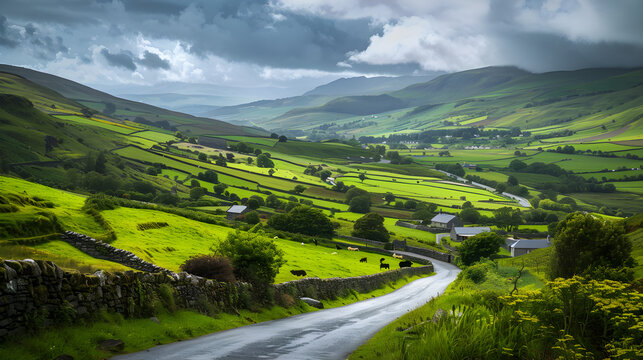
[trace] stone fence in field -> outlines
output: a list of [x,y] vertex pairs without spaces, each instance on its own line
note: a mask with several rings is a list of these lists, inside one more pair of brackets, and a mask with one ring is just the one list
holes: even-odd
[[170,271],[145,261],[134,254],[125,250],[116,248],[106,243],[99,241],[88,236],[71,231],[66,231],[61,237],[62,239],[83,252],[93,257],[118,263],[137,270],[148,272],[168,272]]
[[408,276],[429,274],[435,271],[432,264],[423,266],[397,269],[390,271],[357,277],[339,278],[329,278],[325,279],[317,278],[306,278],[274,285],[277,292],[288,294],[297,297],[305,296],[323,300],[334,299],[338,297],[347,295],[352,290],[362,293],[369,292],[380,288],[389,283]]

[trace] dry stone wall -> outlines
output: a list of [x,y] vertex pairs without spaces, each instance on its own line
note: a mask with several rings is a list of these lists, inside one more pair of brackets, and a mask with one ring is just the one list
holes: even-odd
[[426,265],[420,267],[402,268],[380,273],[357,277],[339,278],[329,278],[325,279],[317,278],[306,278],[274,285],[277,292],[288,294],[295,296],[306,296],[324,300],[333,299],[347,294],[352,290],[362,293],[369,292],[380,288],[384,285],[404,277],[425,274],[431,274],[434,270],[433,265]]
[[100,259],[112,261],[129,267],[137,270],[149,272],[170,272],[170,271],[141,259],[133,253],[120,249],[114,247],[106,243],[99,241],[88,236],[71,231],[66,231],[61,237],[62,239],[83,252],[93,257]]
[[152,273],[130,271],[111,273],[99,271],[94,274],[82,274],[64,271],[50,261],[32,260],[0,260],[0,338],[6,335],[20,333],[29,328],[46,326],[70,317],[89,315],[102,309],[130,316],[150,316],[161,306],[195,309],[201,311],[215,308],[220,311],[227,311],[241,307],[240,292],[251,292],[250,285],[243,283],[234,284],[218,282],[187,274],[166,272]]

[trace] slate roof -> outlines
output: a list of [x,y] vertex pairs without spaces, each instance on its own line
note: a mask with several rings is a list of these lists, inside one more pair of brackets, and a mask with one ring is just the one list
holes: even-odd
[[454,227],[455,234],[461,236],[473,236],[483,232],[489,232],[492,230],[488,227]]
[[450,221],[456,217],[455,215],[447,214],[440,213],[432,218],[431,221],[431,222],[435,222],[447,224]]
[[531,249],[536,249],[545,248],[551,246],[551,242],[545,239],[535,239],[529,240],[521,239],[523,240],[518,240],[510,246],[512,247],[510,248]]
[[247,206],[241,205],[232,205],[227,211],[227,213],[231,213],[240,214],[247,209]]

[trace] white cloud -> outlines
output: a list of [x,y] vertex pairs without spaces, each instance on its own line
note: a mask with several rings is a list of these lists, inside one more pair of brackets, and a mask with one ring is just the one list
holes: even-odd
[[416,63],[426,70],[453,71],[482,66],[488,62],[489,45],[486,39],[480,35],[452,28],[445,24],[432,19],[416,17],[401,18],[396,24],[385,24],[383,34],[371,36],[369,47],[363,51],[349,54],[349,60],[353,62],[361,62],[376,65],[385,65],[405,63]]

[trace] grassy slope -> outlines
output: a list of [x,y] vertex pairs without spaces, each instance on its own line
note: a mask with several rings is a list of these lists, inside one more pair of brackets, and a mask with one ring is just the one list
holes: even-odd
[[224,122],[212,119],[200,118],[185,114],[168,110],[145,104],[115,97],[66,79],[28,69],[6,65],[0,65],[0,71],[16,74],[32,81],[40,85],[56,91],[66,97],[100,112],[104,111],[107,103],[115,104],[116,112],[110,115],[122,119],[133,119],[137,116],[145,117],[153,121],[166,120],[173,124],[182,124],[182,130],[191,130],[192,134],[201,133],[236,135],[244,135],[249,133],[246,129]]

